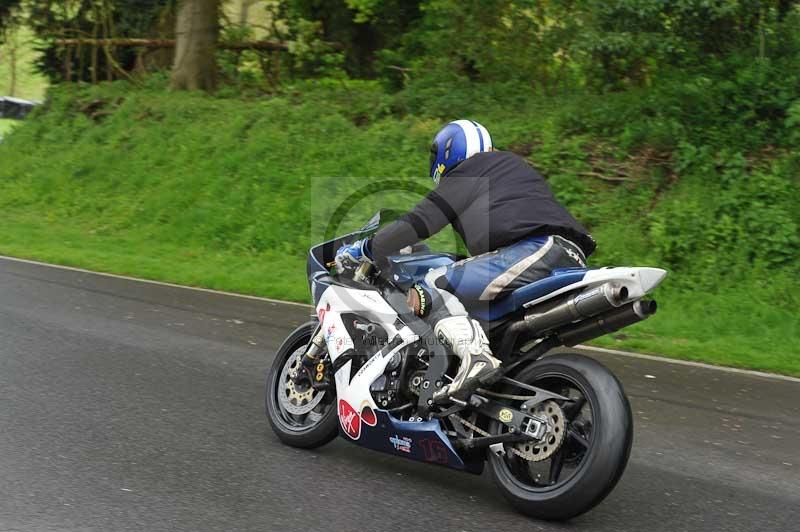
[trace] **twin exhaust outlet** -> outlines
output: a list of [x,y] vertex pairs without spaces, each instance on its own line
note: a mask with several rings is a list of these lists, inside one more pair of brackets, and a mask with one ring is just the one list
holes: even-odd
[[572,346],[599,336],[611,333],[647,318],[657,311],[657,303],[652,300],[640,300],[627,304],[628,288],[613,281],[585,290],[567,300],[543,305],[526,313],[523,319],[525,328],[536,333],[555,332],[564,345]]

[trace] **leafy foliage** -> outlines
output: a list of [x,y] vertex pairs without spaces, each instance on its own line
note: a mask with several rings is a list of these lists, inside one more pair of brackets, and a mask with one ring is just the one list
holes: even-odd
[[65,63],[69,63],[73,80],[89,81],[103,78],[106,72],[112,69],[133,70],[136,63],[136,51],[131,48],[116,49],[110,56],[103,52],[95,54],[89,46],[74,50],[69,57],[65,57],[63,48],[52,42],[58,38],[76,38],[147,37],[173,34],[170,17],[174,6],[174,0],[167,2],[156,0],[73,0],[66,2],[54,0],[23,0],[21,3],[25,10],[25,21],[41,40],[39,70],[55,82],[64,79]]

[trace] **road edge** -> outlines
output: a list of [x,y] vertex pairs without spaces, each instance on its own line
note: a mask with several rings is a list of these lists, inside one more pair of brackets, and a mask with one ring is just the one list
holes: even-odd
[[312,308],[310,304],[296,302],[276,299],[239,293],[186,285],[130,276],[104,272],[69,266],[49,263],[30,259],[18,258],[0,254],[0,260],[5,260],[36,265],[46,267],[114,278],[124,280],[197,291],[206,293],[210,293],[273,303],[291,305]]

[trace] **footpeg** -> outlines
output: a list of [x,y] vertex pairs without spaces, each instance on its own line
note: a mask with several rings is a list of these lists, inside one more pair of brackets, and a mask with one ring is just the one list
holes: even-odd
[[451,391],[452,384],[444,387],[433,395],[433,399],[434,403],[438,404],[454,402],[456,403],[465,401],[482,386],[490,386],[496,382],[501,378],[502,374],[500,366],[485,371],[479,376],[466,379],[457,389]]

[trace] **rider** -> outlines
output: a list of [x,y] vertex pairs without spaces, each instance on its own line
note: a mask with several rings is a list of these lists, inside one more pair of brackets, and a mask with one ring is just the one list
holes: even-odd
[[340,247],[335,259],[339,270],[354,268],[366,260],[382,267],[388,256],[431,236],[451,223],[465,243],[472,257],[432,271],[409,291],[409,303],[417,315],[426,319],[437,337],[460,358],[460,367],[452,383],[438,392],[434,399],[469,395],[481,382],[490,382],[501,362],[493,356],[486,336],[480,324],[469,317],[463,302],[471,308],[486,305],[520,287],[550,275],[557,268],[585,267],[586,257],[594,251],[596,244],[585,228],[556,200],[544,178],[522,158],[510,152],[494,150],[488,130],[474,121],[458,120],[448,124],[437,133],[431,146],[430,174],[437,186],[410,211],[368,238]]

